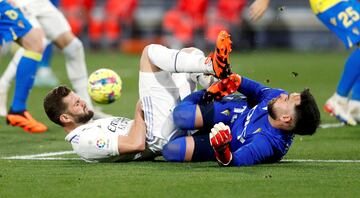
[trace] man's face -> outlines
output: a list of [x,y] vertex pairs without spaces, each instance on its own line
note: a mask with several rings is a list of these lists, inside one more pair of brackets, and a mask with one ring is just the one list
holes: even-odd
[[268,111],[270,116],[275,120],[279,119],[282,116],[286,115],[291,116],[292,119],[295,115],[295,106],[299,105],[301,101],[301,98],[299,93],[292,93],[288,95],[286,94],[281,94],[276,98],[272,99],[268,104]]
[[69,115],[73,120],[76,123],[85,123],[89,121],[93,116],[93,114],[94,114],[92,110],[88,109],[86,102],[79,97],[78,95],[73,92],[69,92],[71,93],[67,96],[63,98],[63,101],[66,105],[67,103],[67,109],[65,112],[65,114]]

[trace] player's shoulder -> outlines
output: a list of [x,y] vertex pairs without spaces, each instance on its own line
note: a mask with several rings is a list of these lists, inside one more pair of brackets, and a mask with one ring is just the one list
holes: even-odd
[[[110,122],[106,120],[100,119],[98,120],[92,121],[77,127],[69,133],[68,134],[65,138],[65,140],[69,141],[70,140],[75,136],[79,136],[83,134],[90,134],[94,132],[98,132],[102,127],[101,126],[102,124],[100,123],[108,122]],[[105,119],[107,119],[106,117]]]

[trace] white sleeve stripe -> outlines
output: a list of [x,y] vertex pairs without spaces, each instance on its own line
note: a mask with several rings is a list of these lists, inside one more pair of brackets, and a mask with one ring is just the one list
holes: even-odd
[[147,139],[148,139],[152,140],[153,136],[153,111],[151,97],[149,96],[143,98],[144,110],[145,121],[147,129],[147,135],[146,133]]

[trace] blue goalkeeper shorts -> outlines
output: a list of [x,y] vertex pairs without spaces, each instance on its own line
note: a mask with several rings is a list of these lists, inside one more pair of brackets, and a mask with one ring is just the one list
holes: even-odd
[[0,45],[4,44],[3,43],[17,40],[25,35],[30,31],[32,27],[30,23],[28,21],[23,15],[19,9],[15,8],[5,1],[4,0],[0,0]]

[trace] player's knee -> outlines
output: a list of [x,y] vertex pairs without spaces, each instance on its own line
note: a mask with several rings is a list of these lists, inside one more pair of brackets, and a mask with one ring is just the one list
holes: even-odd
[[204,53],[200,50],[198,48],[192,47],[187,47],[189,48],[184,48],[180,51],[188,53],[195,55],[199,55],[204,56]]
[[66,57],[69,58],[74,59],[78,58],[79,54],[83,54],[84,48],[82,43],[79,39],[75,37],[71,42],[67,44],[65,48],[63,48],[63,51]]
[[185,161],[186,147],[186,141],[185,137],[180,137],[173,140],[168,143],[163,147],[162,154],[165,160],[168,161],[177,162],[181,162]]
[[184,105],[179,105],[174,109],[173,113],[173,117],[174,123],[177,128],[184,129],[194,129],[195,117],[196,110],[196,106],[194,105],[186,105],[182,104]]
[[155,45],[153,44],[149,45],[147,45],[143,50],[140,60],[140,71],[145,72],[156,72],[160,71],[160,68],[159,68],[151,62],[150,57],[149,51],[150,52],[151,45]]
[[35,52],[39,53],[43,53],[44,49],[44,42],[45,38],[43,33],[41,29],[36,28],[36,29],[29,30],[31,31],[21,39],[21,44],[26,50]]
[[149,45],[145,46],[142,52],[141,59],[140,57],[140,62],[147,61],[148,61],[149,57],[148,58],[148,53]]
[[78,46],[78,47],[82,47],[82,42],[70,31],[60,34],[54,41],[53,41],[58,48],[63,49],[68,46],[75,41]]

